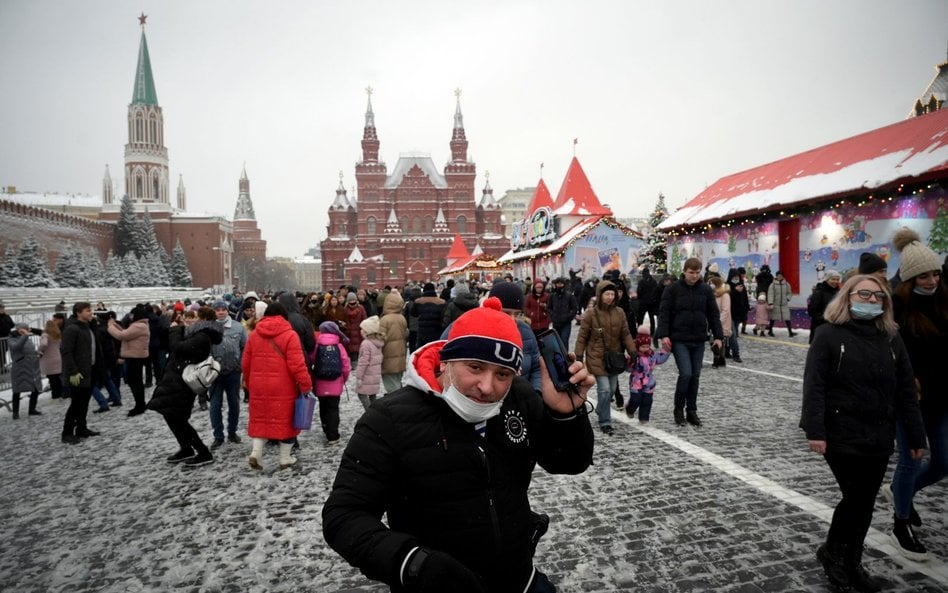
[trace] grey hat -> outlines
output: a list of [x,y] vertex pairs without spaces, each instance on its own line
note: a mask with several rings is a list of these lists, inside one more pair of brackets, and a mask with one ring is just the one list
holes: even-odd
[[228,309],[229,307],[227,302],[223,300],[216,300],[213,304],[212,308],[216,310],[217,309]]

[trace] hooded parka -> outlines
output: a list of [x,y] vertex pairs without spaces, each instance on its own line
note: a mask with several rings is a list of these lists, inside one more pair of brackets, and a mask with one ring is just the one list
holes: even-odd
[[242,361],[243,374],[250,393],[248,435],[252,438],[285,440],[296,437],[300,431],[292,426],[296,398],[299,394],[312,391],[312,384],[298,336],[288,321],[281,316],[266,316],[258,322],[247,343]]
[[606,289],[615,290],[614,282],[604,280],[598,283],[596,289],[596,306],[585,311],[574,348],[577,356],[583,359],[589,372],[596,376],[608,376],[604,363],[606,350],[633,353],[637,352],[634,339],[630,332],[625,312],[614,304],[604,305],[600,297]]
[[404,372],[406,368],[407,350],[407,339],[408,331],[407,322],[403,313],[404,301],[398,291],[392,290],[386,298],[383,307],[383,314],[380,320],[380,332],[384,337],[382,368],[382,374],[395,374]]

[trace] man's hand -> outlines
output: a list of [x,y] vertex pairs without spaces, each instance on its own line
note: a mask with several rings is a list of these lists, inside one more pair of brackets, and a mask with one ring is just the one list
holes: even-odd
[[720,352],[723,347],[722,339],[721,341],[720,339],[716,339],[712,342],[712,346],[717,348],[718,352],[719,350]]
[[825,440],[808,440],[808,445],[810,450],[821,455],[826,453],[826,449],[827,445]]
[[552,410],[561,414],[572,414],[585,403],[587,392],[595,383],[595,379],[586,369],[582,362],[576,361],[575,353],[568,353],[569,358],[572,362],[568,368],[571,375],[569,381],[576,386],[576,391],[564,392],[556,390],[551,379],[544,360],[540,357],[541,395],[546,406]]
[[672,343],[669,337],[665,337],[661,339],[661,343],[665,351],[671,351],[672,347]]
[[911,449],[910,454],[912,459],[917,461],[922,459],[924,455],[925,449]]
[[415,593],[440,593],[449,591],[455,593],[487,593],[477,575],[469,569],[449,555],[435,550],[419,549],[412,555],[404,577],[404,584],[405,590]]
[[78,387],[81,383],[83,376],[80,372],[69,376],[69,383],[74,387]]

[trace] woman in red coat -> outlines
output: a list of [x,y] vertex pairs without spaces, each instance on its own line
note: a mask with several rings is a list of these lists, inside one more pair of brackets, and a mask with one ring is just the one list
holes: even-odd
[[278,303],[270,303],[249,338],[242,357],[242,372],[250,393],[248,434],[252,440],[252,450],[248,462],[253,469],[262,469],[261,461],[264,446],[269,439],[280,440],[280,469],[289,467],[298,461],[291,455],[294,440],[300,431],[293,427],[295,401],[298,394],[312,391],[311,380],[304,357],[298,334],[293,330],[287,318],[286,309]]
[[550,327],[550,317],[547,308],[549,295],[545,291],[545,283],[541,280],[537,280],[534,284],[530,293],[527,295],[524,306],[524,315],[530,319],[530,326],[534,333],[537,334]]
[[346,304],[345,308],[346,316],[346,323],[344,330],[349,340],[346,349],[353,367],[357,366],[360,346],[362,342],[361,326],[361,322],[367,318],[367,314],[363,306],[359,304],[355,293],[349,293],[346,298]]

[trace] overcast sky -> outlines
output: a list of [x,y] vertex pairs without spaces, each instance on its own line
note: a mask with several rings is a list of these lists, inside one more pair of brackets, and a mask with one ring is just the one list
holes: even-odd
[[620,216],[646,216],[661,190],[673,210],[723,176],[904,119],[947,55],[948,3],[944,0],[652,1],[402,1],[170,2],[3,0],[0,4],[0,185],[27,190],[99,194],[106,163],[124,194],[123,152],[140,35],[137,16],[143,10],[158,99],[163,110],[173,189],[183,173],[190,210],[233,215],[242,163],[246,162],[256,214],[271,255],[297,256],[326,236],[327,209],[343,171],[346,187],[354,186],[354,164],[359,158],[367,88],[371,84],[382,158],[392,171],[401,151],[428,151],[440,168],[449,158],[456,88],[460,88],[469,152],[478,167],[478,198],[488,170],[496,198],[507,189],[535,185],[541,171],[555,198],[578,137],[577,154],[598,195]]

